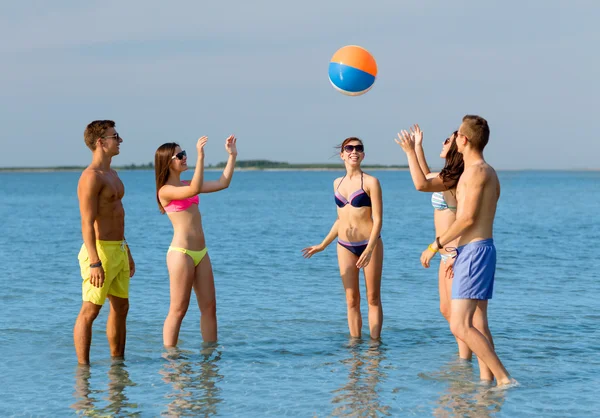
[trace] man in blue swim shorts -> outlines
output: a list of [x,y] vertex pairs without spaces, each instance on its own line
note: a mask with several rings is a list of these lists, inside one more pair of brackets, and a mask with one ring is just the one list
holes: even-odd
[[491,381],[495,378],[499,387],[513,382],[508,373],[495,352],[492,336],[488,326],[487,315],[488,300],[492,298],[496,263],[496,251],[493,240],[493,224],[500,192],[500,184],[495,171],[484,159],[483,150],[489,139],[489,127],[487,121],[479,116],[466,115],[463,119],[455,139],[459,152],[463,154],[464,171],[457,185],[457,212],[455,222],[422,253],[421,260],[424,267],[428,268],[430,261],[438,250],[459,237],[456,259],[448,261],[448,272],[454,275],[453,281],[450,325],[452,333],[459,339],[465,342],[478,358],[481,379]]

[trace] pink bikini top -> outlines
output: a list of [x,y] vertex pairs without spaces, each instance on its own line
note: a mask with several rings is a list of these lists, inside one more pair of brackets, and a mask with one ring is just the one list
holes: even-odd
[[[199,204],[199,199],[198,195],[196,195],[185,199],[177,200],[173,200],[168,203],[164,208],[165,212],[178,212],[183,211],[190,207],[193,204]],[[182,183],[189,184],[189,181],[182,181]]]

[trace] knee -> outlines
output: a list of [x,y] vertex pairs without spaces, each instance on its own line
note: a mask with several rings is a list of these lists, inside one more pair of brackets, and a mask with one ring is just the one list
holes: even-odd
[[458,338],[462,340],[464,340],[464,339],[467,329],[464,324],[460,321],[451,320],[450,323],[450,329],[453,335]]
[[440,303],[440,311],[444,318],[449,322],[450,322],[451,313],[450,308],[447,304]]
[[91,304],[85,303],[82,307],[79,316],[79,318],[85,321],[86,322],[93,322],[97,317],[99,313],[101,307]]
[[213,299],[212,300],[206,301],[201,302],[200,307],[201,315],[204,316],[208,316],[215,317],[216,315],[216,301],[217,300]]
[[183,320],[187,312],[189,304],[189,300],[188,303],[183,304],[171,305],[171,306],[169,310],[169,316],[178,320]]
[[119,316],[127,316],[129,309],[129,301],[125,301],[117,304],[112,304],[111,302],[111,309]]
[[347,291],[346,294],[346,300],[348,309],[351,310],[360,309],[360,295],[358,292],[354,291]]
[[371,306],[378,306],[381,304],[380,295],[379,293],[368,293],[367,297],[368,303]]

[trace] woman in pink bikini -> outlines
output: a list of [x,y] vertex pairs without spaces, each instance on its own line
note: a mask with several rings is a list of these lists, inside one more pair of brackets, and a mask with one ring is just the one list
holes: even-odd
[[199,199],[198,194],[215,192],[229,187],[234,170],[237,153],[235,136],[231,135],[226,139],[225,146],[229,156],[226,166],[219,180],[203,181],[204,161],[204,147],[208,138],[204,136],[199,139],[196,146],[198,153],[194,174],[191,181],[180,180],[180,174],[188,169],[186,152],[177,143],[165,143],[158,148],[155,155],[156,196],[160,212],[167,214],[173,225],[174,233],[172,241],[167,253],[167,263],[170,279],[170,307],[163,329],[163,339],[165,347],[176,347],[181,324],[188,308],[193,287],[201,314],[201,331],[204,342],[213,342],[217,340],[216,299],[213,272],[205,241],[199,209]]

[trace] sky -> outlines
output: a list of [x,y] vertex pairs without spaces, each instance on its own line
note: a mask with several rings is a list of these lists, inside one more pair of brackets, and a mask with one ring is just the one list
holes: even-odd
[[[92,157],[82,138],[86,124],[97,119],[112,119],[124,141],[114,165],[141,164],[153,161],[155,150],[164,142],[177,142],[193,156],[197,138],[207,134],[206,165],[227,160],[224,142],[229,133],[238,137],[239,160],[260,159],[298,163],[330,163],[339,161],[333,147],[350,135],[364,139],[367,164],[406,164],[406,156],[394,140],[397,132],[418,122],[424,132],[425,153],[432,167],[443,165],[439,157],[442,141],[458,127],[464,114],[479,114],[488,120],[492,134],[484,156],[497,169],[600,169],[600,142],[594,129],[600,114],[600,1],[533,1],[389,0],[375,1],[340,0],[288,2],[280,0],[226,1],[219,2],[135,0],[122,1],[24,0],[0,3],[0,119],[2,123],[0,167],[87,165]],[[334,90],[328,79],[328,64],[336,50],[351,43],[368,49],[377,61],[378,75],[372,90],[361,96],[349,97]]]

